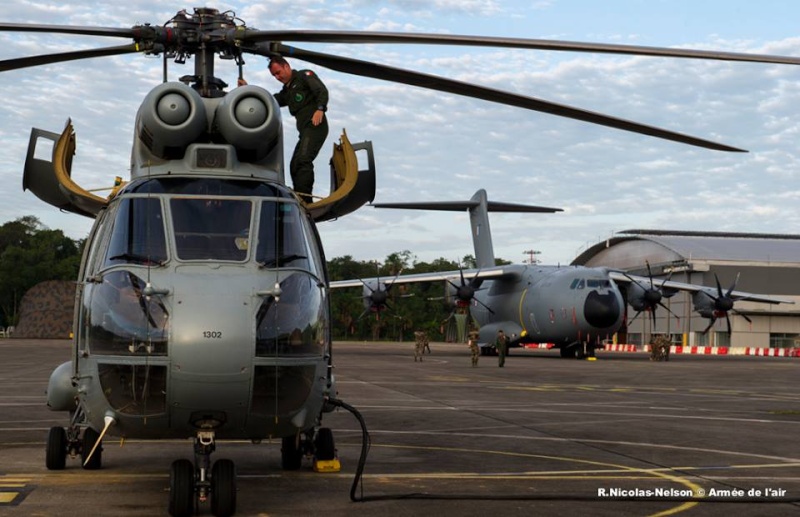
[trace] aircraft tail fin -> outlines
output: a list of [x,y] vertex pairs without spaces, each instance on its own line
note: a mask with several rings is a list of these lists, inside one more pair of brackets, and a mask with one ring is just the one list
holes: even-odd
[[446,211],[469,211],[473,242],[477,268],[494,267],[495,260],[488,215],[489,211],[498,212],[552,213],[561,211],[563,209],[494,201],[489,201],[485,189],[479,189],[470,200],[460,201],[378,203],[371,205],[377,208],[393,208],[416,209]]

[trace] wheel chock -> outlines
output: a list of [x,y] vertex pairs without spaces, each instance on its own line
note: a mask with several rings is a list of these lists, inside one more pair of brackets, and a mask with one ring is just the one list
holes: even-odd
[[330,460],[314,460],[313,467],[314,471],[322,473],[339,472],[341,469],[341,465],[338,459],[336,458]]

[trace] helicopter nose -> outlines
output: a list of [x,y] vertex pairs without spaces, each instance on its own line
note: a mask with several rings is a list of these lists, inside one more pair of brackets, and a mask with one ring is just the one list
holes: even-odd
[[584,304],[584,316],[586,321],[594,327],[601,329],[605,329],[613,326],[619,319],[621,315],[621,307],[618,298],[612,290],[604,294],[595,291],[591,291],[588,295]]

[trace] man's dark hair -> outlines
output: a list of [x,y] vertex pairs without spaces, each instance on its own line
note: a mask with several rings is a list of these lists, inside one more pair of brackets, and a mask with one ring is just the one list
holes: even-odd
[[276,64],[280,66],[289,65],[289,63],[281,56],[275,56],[270,59],[270,61],[268,67],[270,67],[274,64]]

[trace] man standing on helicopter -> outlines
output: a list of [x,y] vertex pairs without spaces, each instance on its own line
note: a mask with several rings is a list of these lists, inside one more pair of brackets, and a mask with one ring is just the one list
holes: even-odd
[[[313,163],[328,135],[328,124],[326,114],[329,97],[327,88],[312,70],[293,70],[288,62],[281,55],[271,58],[269,65],[270,74],[284,85],[274,96],[280,106],[287,106],[291,115],[295,116],[299,139],[290,162],[290,171],[294,190],[305,203],[312,203],[311,195],[314,182],[314,168]],[[238,82],[239,86],[247,84],[245,80],[240,78]]]

